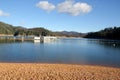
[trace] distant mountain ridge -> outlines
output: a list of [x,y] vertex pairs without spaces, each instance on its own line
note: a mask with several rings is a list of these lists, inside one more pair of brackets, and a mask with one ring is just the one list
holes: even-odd
[[0,34],[11,35],[17,36],[18,35],[22,35],[26,36],[30,35],[41,36],[39,35],[48,36],[58,36],[73,37],[82,37],[84,34],[73,31],[68,31],[54,32],[51,31],[41,27],[31,28],[28,29],[21,26],[13,26],[9,24],[3,23],[5,22],[0,22]]
[[21,35],[33,35],[38,36],[42,34],[43,32],[44,34],[45,35],[51,35],[52,33],[52,32],[46,29],[42,28],[34,28],[28,29],[21,26],[14,26],[1,22],[0,23],[0,34],[11,35],[16,35],[14,36]]
[[74,37],[81,37],[85,36],[85,34],[73,31],[62,31],[61,32],[57,32],[55,33],[59,35],[60,36],[72,37],[70,36]]

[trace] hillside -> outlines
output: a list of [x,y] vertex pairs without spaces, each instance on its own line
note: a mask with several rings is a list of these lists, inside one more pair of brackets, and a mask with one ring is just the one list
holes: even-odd
[[15,35],[22,35],[26,36],[33,35],[38,36],[42,35],[43,36],[47,36],[52,35],[53,32],[46,29],[40,27],[36,28],[32,28],[28,29],[20,27],[16,27],[15,30],[14,36]]
[[12,25],[6,24],[2,22],[0,22],[0,34],[13,34],[14,32],[14,27]]
[[41,35],[52,35],[52,31],[46,30],[48,29],[41,28],[37,27],[39,28],[33,28],[29,29],[19,26],[14,26],[1,22],[0,23],[0,34],[11,35],[17,36],[18,35],[25,35],[23,36],[27,35],[25,36],[32,35],[38,36]]
[[120,40],[120,27],[109,27],[111,28],[106,28],[103,30],[101,30],[97,32],[91,32],[86,35],[85,38],[93,38],[106,39],[113,39]]
[[85,36],[85,34],[73,31],[62,31],[60,32],[55,32],[57,36],[61,36],[70,37],[81,37]]
[[10,35],[19,36],[17,35],[27,36],[31,35],[40,36],[40,35],[47,36],[58,36],[73,37],[80,37],[84,36],[84,34],[72,31],[68,32],[69,31],[54,32],[51,31],[41,27],[31,28],[28,29],[21,26],[14,26],[1,22],[0,23],[0,34]]

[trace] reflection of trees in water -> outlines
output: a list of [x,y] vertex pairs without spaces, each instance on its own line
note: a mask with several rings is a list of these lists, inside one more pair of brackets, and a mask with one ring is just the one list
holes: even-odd
[[11,43],[15,41],[12,39],[4,38],[0,38],[0,43]]
[[108,47],[119,48],[120,48],[120,41],[114,40],[98,40],[97,43],[104,46]]
[[22,42],[19,40],[14,40],[14,38],[12,37],[0,37],[0,44],[5,43],[11,43],[18,42]]
[[22,36],[13,37],[11,36],[0,36],[0,43],[8,43],[21,42],[25,41],[29,42],[33,42],[32,39],[34,37],[24,37],[25,40],[22,40]]

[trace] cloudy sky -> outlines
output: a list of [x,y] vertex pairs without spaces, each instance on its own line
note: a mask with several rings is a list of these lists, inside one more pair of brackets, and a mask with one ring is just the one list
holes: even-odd
[[64,30],[71,31],[86,32],[97,31],[106,27],[116,26],[120,26],[120,0],[0,0],[0,21],[5,22],[9,24],[11,24],[15,26],[23,26],[27,28],[39,27],[43,27],[53,31],[62,31]]

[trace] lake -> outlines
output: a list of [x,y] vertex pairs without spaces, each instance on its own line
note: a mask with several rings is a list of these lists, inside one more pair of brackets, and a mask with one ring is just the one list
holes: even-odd
[[73,64],[98,65],[107,66],[120,67],[120,41],[111,40],[95,39],[74,38],[61,38],[57,40],[57,41],[45,43],[34,43],[34,41],[26,41],[22,42],[20,41],[4,40],[0,40],[0,62],[10,62],[35,63],[52,63]]

